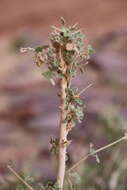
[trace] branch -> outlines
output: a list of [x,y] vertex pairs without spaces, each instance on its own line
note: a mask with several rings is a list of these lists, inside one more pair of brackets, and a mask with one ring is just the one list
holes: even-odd
[[92,156],[98,153],[99,152],[100,152],[109,148],[117,144],[118,143],[119,143],[124,140],[127,140],[127,134],[124,134],[126,135],[117,140],[112,143],[109,144],[94,151],[90,153],[89,153],[81,158],[80,160],[69,169],[67,170],[67,174],[68,173],[76,168],[83,162],[87,159],[88,159],[88,157]]
[[34,190],[22,177],[18,175],[16,171],[9,165],[7,165],[7,168],[20,180],[25,186],[26,184],[26,188],[27,186],[30,190]]

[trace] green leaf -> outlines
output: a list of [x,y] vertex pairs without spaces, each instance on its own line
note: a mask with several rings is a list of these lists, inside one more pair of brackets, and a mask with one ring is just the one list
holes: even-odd
[[54,49],[50,47],[49,49],[48,47],[47,55],[50,57],[52,57],[54,53]]
[[16,190],[25,190],[25,186],[22,184],[18,184],[16,188]]
[[81,122],[82,121],[84,116],[83,109],[82,107],[78,106],[76,106],[74,110],[75,114],[74,112],[74,119],[76,119],[80,124]]
[[89,55],[93,55],[91,54],[95,53],[95,51],[90,44],[88,44],[87,49]]
[[[35,181],[33,177],[29,175],[24,173],[25,172],[21,172],[21,174],[20,175],[23,180],[27,183],[31,185],[34,184]],[[27,190],[27,188],[25,184],[19,184],[16,186],[16,190]]]
[[83,101],[79,98],[75,98],[75,102],[80,105],[83,105]]
[[76,39],[80,40],[80,41],[84,39],[85,37],[85,36],[81,31],[77,31],[73,34],[73,38]]
[[35,52],[38,52],[36,53],[41,52],[42,52],[43,47],[39,47],[41,46],[35,48]]
[[69,37],[69,29],[66,27],[62,27],[62,33],[64,37]]
[[69,176],[73,178],[75,183],[78,184],[81,182],[81,179],[78,173],[76,172],[73,172],[69,173]]
[[45,46],[39,46],[35,48],[35,52],[38,52],[36,53],[41,52],[43,51],[41,50],[48,48],[50,46],[47,45],[43,45]]
[[41,74],[48,80],[50,80],[55,76],[54,72],[50,71],[47,71]]
[[43,184],[39,183],[37,185],[37,190],[45,190],[45,188]]
[[26,175],[27,176],[23,176],[25,177],[25,181],[30,184],[34,183],[35,180],[34,179],[32,176]]

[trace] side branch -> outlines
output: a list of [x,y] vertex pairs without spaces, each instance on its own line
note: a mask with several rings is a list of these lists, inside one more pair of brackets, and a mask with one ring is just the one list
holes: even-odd
[[80,160],[69,169],[68,168],[67,173],[71,172],[72,171],[76,168],[83,162],[86,160],[87,160],[87,158],[96,154],[99,152],[100,152],[109,148],[117,144],[118,143],[119,143],[124,140],[127,140],[127,134],[124,134],[126,135],[117,140],[112,143],[109,144],[94,151],[90,153],[89,153],[81,158]]
[[22,177],[18,175],[16,171],[9,165],[7,167],[17,178],[18,179],[27,187],[31,190],[34,190]]

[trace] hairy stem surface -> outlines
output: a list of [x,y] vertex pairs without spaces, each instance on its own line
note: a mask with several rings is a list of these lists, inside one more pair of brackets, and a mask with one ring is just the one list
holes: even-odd
[[59,160],[58,171],[58,175],[57,179],[58,187],[62,189],[63,185],[64,177],[65,173],[66,153],[66,148],[67,136],[66,123],[64,122],[66,117],[65,104],[65,100],[66,94],[65,90],[67,85],[66,82],[67,81],[63,78],[62,77],[61,84],[61,104],[62,102],[61,107],[61,114],[60,129],[60,133],[59,150]]
[[61,48],[60,50],[59,56],[61,63],[61,67],[63,71],[63,77],[61,78],[60,87],[61,92],[60,93],[61,103],[60,110],[61,108],[60,117],[60,123],[59,130],[60,128],[59,135],[59,148],[58,163],[58,167],[57,184],[60,189],[64,188],[63,187],[64,180],[66,165],[66,154],[67,138],[67,133],[68,135],[67,129],[67,125],[65,121],[67,115],[66,104],[66,94],[67,84],[66,73],[67,69],[66,64],[63,59],[62,54]]

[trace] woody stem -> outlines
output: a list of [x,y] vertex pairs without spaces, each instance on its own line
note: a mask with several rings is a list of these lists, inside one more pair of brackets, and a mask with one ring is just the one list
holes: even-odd
[[[66,101],[66,95],[67,81],[65,76],[63,76],[61,79],[60,85],[61,95],[61,104],[60,109],[61,107],[60,118],[59,135],[59,146],[58,165],[58,169],[57,182],[58,188],[62,190],[63,188],[64,179],[66,166],[66,154],[67,136],[68,132],[67,131],[67,127],[65,121],[67,115],[66,104],[65,99]],[[61,56],[60,55],[61,59],[61,66],[64,67],[64,74],[66,73],[66,65]]]

